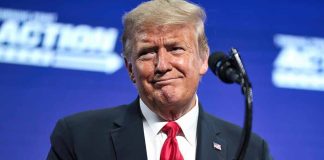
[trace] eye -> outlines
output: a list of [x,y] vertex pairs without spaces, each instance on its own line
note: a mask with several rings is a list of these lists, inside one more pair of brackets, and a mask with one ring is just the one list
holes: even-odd
[[174,47],[171,49],[176,51],[179,50],[185,50],[181,47]]
[[184,52],[186,50],[184,48],[179,46],[176,46],[171,48],[171,52],[175,54],[180,54]]
[[139,60],[149,60],[153,58],[154,58],[158,51],[158,47],[154,46],[150,46],[148,47],[143,47],[139,50],[137,55]]
[[140,52],[139,55],[138,59],[141,60],[148,60],[153,59],[156,54],[156,52],[154,51],[142,51],[144,52]]

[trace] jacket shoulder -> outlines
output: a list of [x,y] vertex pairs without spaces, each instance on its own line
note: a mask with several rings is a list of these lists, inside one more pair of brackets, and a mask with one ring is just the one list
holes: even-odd
[[94,127],[104,125],[113,124],[114,120],[121,116],[124,116],[129,105],[121,105],[116,107],[101,109],[86,111],[67,116],[63,118],[59,121],[64,121],[68,124],[70,128],[87,127],[91,127],[90,126]]
[[[239,126],[230,122],[226,121],[222,119],[206,113],[205,116],[209,118],[209,122],[214,129],[214,130],[218,130],[220,131],[220,135],[219,136],[223,138],[227,143],[229,148],[231,148],[229,152],[234,155],[241,139],[242,128]],[[265,140],[255,133],[251,133],[251,134],[248,147],[246,154],[246,158],[249,159],[255,159],[255,157],[260,157],[260,159],[264,159],[268,160],[272,159],[270,156],[268,146]]]
[[52,133],[51,138],[51,148],[47,159],[78,159],[75,157],[82,157],[85,159],[93,159],[94,154],[97,159],[105,159],[104,156],[109,157],[112,159],[115,159],[114,151],[111,139],[108,138],[109,132],[117,127],[114,122],[118,118],[122,116],[127,113],[127,108],[132,107],[129,105],[123,105],[112,108],[95,110],[83,112],[71,115],[63,118],[58,121]]

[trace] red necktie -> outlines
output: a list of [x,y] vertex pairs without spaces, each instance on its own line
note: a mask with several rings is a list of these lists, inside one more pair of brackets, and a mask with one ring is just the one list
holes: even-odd
[[162,129],[162,131],[168,135],[168,136],[164,143],[161,151],[160,160],[183,160],[183,158],[179,149],[177,139],[176,141],[176,136],[179,132],[181,130],[179,126],[176,122],[172,121],[169,121]]

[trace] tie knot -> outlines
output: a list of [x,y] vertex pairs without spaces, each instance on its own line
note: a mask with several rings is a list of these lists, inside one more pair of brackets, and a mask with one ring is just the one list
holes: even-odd
[[162,129],[162,131],[168,135],[168,137],[176,137],[176,136],[179,132],[180,131],[180,127],[176,122],[172,121],[168,122]]

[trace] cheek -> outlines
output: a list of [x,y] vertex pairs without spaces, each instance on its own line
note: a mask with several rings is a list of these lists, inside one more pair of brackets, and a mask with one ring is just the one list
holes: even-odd
[[134,69],[135,77],[140,83],[142,83],[141,81],[145,80],[149,80],[153,74],[154,73],[154,69],[150,63],[146,62],[137,62]]
[[[191,56],[186,58],[180,59],[178,60],[177,63],[180,67],[182,72],[186,74],[186,75],[193,76],[199,71],[199,62],[192,57]],[[191,78],[193,77],[188,77]]]
[[186,63],[183,64],[186,65],[182,68],[186,69],[184,71],[188,80],[188,85],[196,85],[198,84],[200,79],[202,74],[201,75],[202,64],[200,60],[199,59],[195,59],[195,57],[190,57],[190,59],[188,59]]

